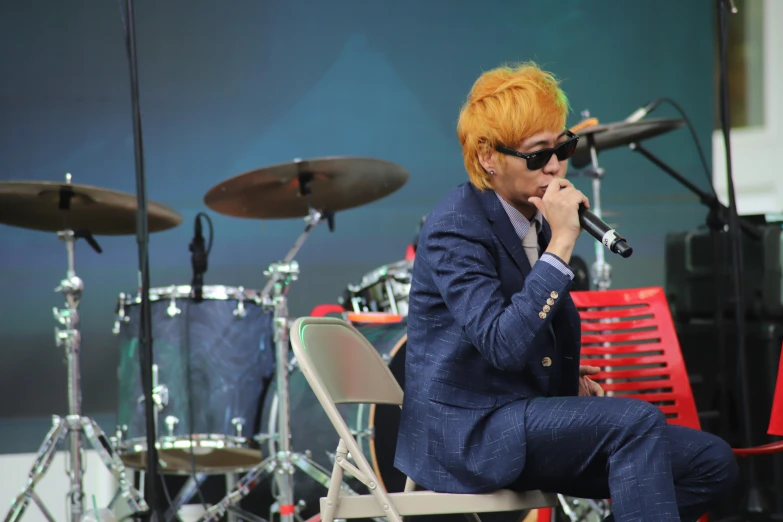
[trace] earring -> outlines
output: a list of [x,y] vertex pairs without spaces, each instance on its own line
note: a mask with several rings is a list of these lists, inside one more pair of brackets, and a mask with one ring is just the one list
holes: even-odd
[[495,171],[494,170],[490,170],[489,173],[490,175],[494,175],[495,173]]

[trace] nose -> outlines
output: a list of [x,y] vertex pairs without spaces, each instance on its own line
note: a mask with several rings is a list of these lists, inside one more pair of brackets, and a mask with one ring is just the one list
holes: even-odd
[[561,163],[554,153],[550,158],[546,165],[542,169],[544,174],[555,176],[559,174],[562,169]]

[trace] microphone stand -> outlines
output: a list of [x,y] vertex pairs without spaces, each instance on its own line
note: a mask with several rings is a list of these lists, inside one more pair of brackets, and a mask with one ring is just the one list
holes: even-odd
[[[728,221],[726,216],[730,209],[722,204],[716,196],[703,190],[686,178],[647,149],[639,142],[633,142],[628,145],[630,149],[641,154],[646,158],[688,189],[697,196],[700,200],[710,211],[708,219],[708,224],[710,228],[722,228]],[[742,218],[738,218],[739,227],[753,239],[758,240],[762,239],[762,234],[755,225]]]
[[149,521],[163,521],[158,494],[158,454],[156,446],[156,415],[154,406],[152,376],[153,352],[151,332],[151,313],[149,295],[149,268],[148,249],[149,237],[143,149],[141,114],[140,110],[133,1],[125,0],[127,19],[126,42],[129,61],[133,126],[137,200],[137,239],[138,247],[141,306],[140,311],[140,362],[141,378],[145,407],[147,458],[147,467],[145,479],[145,499],[149,507]]
[[[722,130],[725,144],[726,168],[729,209],[729,233],[732,249],[733,281],[736,329],[737,333],[737,357],[739,384],[739,414],[742,421],[742,443],[744,447],[752,447],[752,415],[748,385],[745,327],[745,307],[742,274],[742,266],[743,262],[741,245],[740,220],[738,214],[732,167],[730,136],[730,118],[727,50],[727,10],[736,11],[731,1],[717,0],[720,53],[720,86]],[[746,467],[747,495],[739,520],[764,519],[767,511],[760,488],[754,458],[749,458]]]

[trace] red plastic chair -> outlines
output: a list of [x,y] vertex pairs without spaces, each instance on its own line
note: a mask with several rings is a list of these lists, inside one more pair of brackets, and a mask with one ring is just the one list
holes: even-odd
[[[674,325],[664,291],[660,286],[634,289],[570,292],[580,314],[582,334],[582,364],[601,367],[602,371],[592,378],[601,384],[607,395],[644,400],[657,405],[666,415],[668,422],[700,430],[698,414]],[[538,510],[538,522],[550,522],[552,513],[551,509]]]
[[698,414],[676,332],[664,291],[660,286],[643,288],[602,291],[571,292],[571,295],[579,311],[582,324],[582,363],[600,367],[604,370],[593,378],[600,383],[608,395],[645,400],[658,406],[665,414],[670,423],[700,429]]
[[768,429],[768,434],[775,436],[783,436],[783,346],[782,346],[775,391],[770,418],[770,423]]
[[345,312],[345,308],[341,305],[337,304],[321,304],[316,306],[310,311],[310,316],[315,317],[323,317],[331,313],[341,314]]

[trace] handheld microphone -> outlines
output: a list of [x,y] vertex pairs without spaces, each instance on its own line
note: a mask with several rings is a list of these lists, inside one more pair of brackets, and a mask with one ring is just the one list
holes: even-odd
[[207,258],[205,250],[205,245],[200,217],[200,215],[196,216],[194,228],[194,237],[188,248],[192,254],[191,260],[193,275],[191,283],[191,288],[195,302],[201,302],[203,299],[203,275],[207,270]]
[[660,104],[661,100],[659,97],[647,103],[645,106],[638,109],[630,115],[624,120],[627,123],[634,123],[639,121],[646,117],[653,110]]
[[624,258],[628,258],[632,255],[633,251],[624,238],[602,220],[586,208],[582,202],[579,207],[578,213],[581,227],[610,250]]

